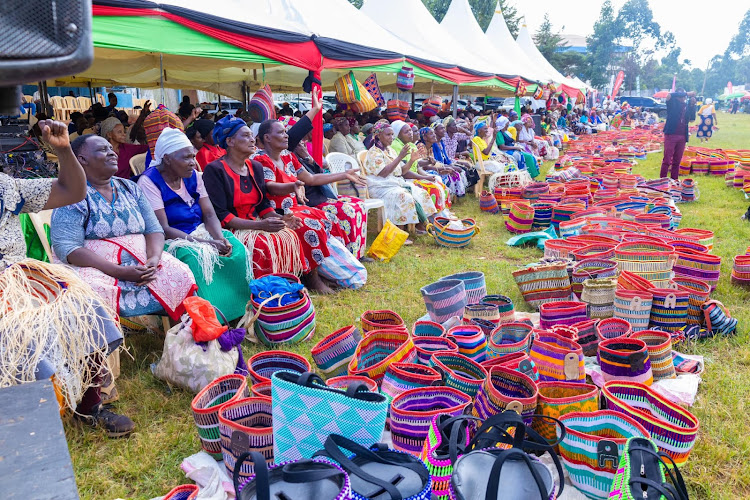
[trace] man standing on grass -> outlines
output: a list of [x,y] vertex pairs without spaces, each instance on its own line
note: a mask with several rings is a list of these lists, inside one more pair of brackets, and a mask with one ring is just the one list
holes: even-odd
[[669,173],[672,179],[678,180],[679,167],[688,138],[688,123],[694,121],[696,116],[696,105],[695,92],[686,93],[684,89],[680,88],[666,96],[667,116],[664,128],[664,154],[659,177],[664,178]]

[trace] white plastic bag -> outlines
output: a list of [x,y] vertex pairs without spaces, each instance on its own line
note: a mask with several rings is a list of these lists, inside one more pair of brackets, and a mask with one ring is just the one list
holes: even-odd
[[328,240],[328,247],[330,252],[330,256],[325,258],[320,265],[318,271],[321,276],[343,287],[353,289],[361,288],[367,282],[367,271],[363,264],[357,260],[355,256],[338,240],[331,236]]

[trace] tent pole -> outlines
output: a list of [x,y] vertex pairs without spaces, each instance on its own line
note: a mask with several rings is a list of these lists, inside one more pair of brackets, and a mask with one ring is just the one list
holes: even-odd
[[454,85],[453,88],[453,98],[452,115],[455,120],[457,118],[458,106],[458,85]]
[[161,99],[161,103],[163,104],[165,99],[164,90],[164,80],[163,59],[163,54],[161,53],[159,54],[160,64],[160,77]]
[[248,100],[248,90],[247,83],[243,81],[242,86],[242,94],[243,100],[242,98],[243,107],[246,111],[247,110]]
[[91,100],[92,106],[95,101],[94,100],[94,94],[91,81],[89,81],[88,83],[89,95]]

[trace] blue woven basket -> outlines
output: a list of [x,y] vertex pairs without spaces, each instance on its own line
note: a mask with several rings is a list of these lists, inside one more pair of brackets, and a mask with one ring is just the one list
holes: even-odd
[[484,273],[475,271],[467,271],[469,272],[458,273],[443,277],[438,281],[451,280],[459,280],[464,282],[465,290],[467,298],[467,304],[472,305],[479,303],[487,295],[485,277]]
[[462,318],[467,301],[465,287],[465,283],[460,280],[450,280],[444,279],[421,288],[421,293],[431,320],[441,324],[455,316]]

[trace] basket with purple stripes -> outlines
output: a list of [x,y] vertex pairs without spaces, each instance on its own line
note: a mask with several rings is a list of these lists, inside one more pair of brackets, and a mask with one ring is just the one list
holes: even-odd
[[348,363],[353,356],[360,336],[355,326],[349,325],[333,332],[325,337],[312,348],[311,353],[315,363],[325,378],[330,377],[335,377],[346,373]]
[[545,330],[557,325],[571,325],[588,319],[587,312],[587,304],[582,302],[562,301],[543,304],[540,307],[540,326]]
[[721,257],[716,255],[694,251],[689,249],[682,249],[677,252],[677,259],[673,267],[674,277],[681,277],[698,279],[704,281],[710,286],[712,291],[716,288],[720,276],[721,268]]
[[617,264],[613,260],[594,258],[589,258],[578,261],[574,264],[571,279],[571,285],[573,293],[580,299],[583,289],[583,283],[586,279],[601,278],[608,278],[616,276],[617,272]]
[[500,315],[498,308],[493,305],[478,303],[480,304],[467,305],[464,311],[463,322],[466,324],[472,324],[473,319],[481,319],[487,321],[491,324],[497,325],[499,323]]
[[511,203],[510,209],[505,222],[506,228],[513,233],[526,233],[532,230],[534,219],[534,208],[527,203],[523,202]]
[[531,205],[534,211],[534,216],[532,230],[542,230],[548,228],[551,223],[553,208],[553,204],[546,202],[538,202]]
[[456,280],[464,281],[464,286],[466,297],[466,303],[471,305],[480,303],[482,299],[487,295],[485,277],[484,273],[476,271],[467,271],[465,272],[457,273],[440,278],[439,281]]
[[440,324],[432,321],[424,320],[419,320],[414,323],[412,330],[412,337],[444,337],[446,332],[445,328]]
[[410,363],[395,363],[388,366],[382,382],[380,392],[386,396],[390,402],[397,396],[410,389],[442,385],[442,375],[435,369],[425,365]]
[[532,333],[533,327],[525,323],[514,322],[504,324],[497,327],[490,335],[488,339],[487,352],[487,358],[492,359],[518,352],[527,352],[532,342]]
[[[262,454],[268,464],[272,464],[274,460],[272,416],[272,404],[270,399],[264,398],[251,397],[237,400],[223,405],[219,411],[219,429],[221,436],[221,447],[224,464],[230,476],[233,474],[237,461],[244,452],[257,452]],[[239,469],[239,477],[245,480],[254,473],[252,462],[244,462]]]
[[515,313],[513,301],[507,296],[496,294],[488,295],[483,298],[481,302],[483,304],[487,304],[496,306],[500,314],[498,324],[513,322],[515,318]]
[[483,331],[477,325],[471,325],[463,324],[455,326],[448,330],[447,337],[455,342],[459,349],[459,353],[479,363],[481,363],[486,357],[487,340]]
[[456,389],[464,393],[473,398],[487,375],[486,370],[478,363],[459,353],[437,352],[432,355],[430,362],[430,366],[441,372],[444,384],[448,387]]
[[647,346],[643,340],[631,338],[617,338],[600,341],[597,358],[605,381],[620,380],[636,382],[651,386],[653,382],[653,374]]
[[415,337],[413,341],[417,355],[417,361],[424,365],[429,365],[430,359],[433,353],[438,352],[449,352],[458,353],[459,351],[458,345],[452,340],[446,337]]
[[421,288],[421,292],[426,308],[431,320],[441,324],[453,317],[458,316],[459,318],[463,317],[464,309],[467,302],[467,298],[464,281],[456,279],[443,279]]
[[547,194],[550,190],[550,185],[546,182],[533,182],[530,184],[526,185],[523,189],[522,197],[527,200],[535,201],[538,200],[540,195]]
[[572,327],[578,329],[578,338],[577,342],[581,347],[585,356],[595,356],[597,352],[599,340],[597,327],[600,320],[598,319],[589,319],[572,325]]

